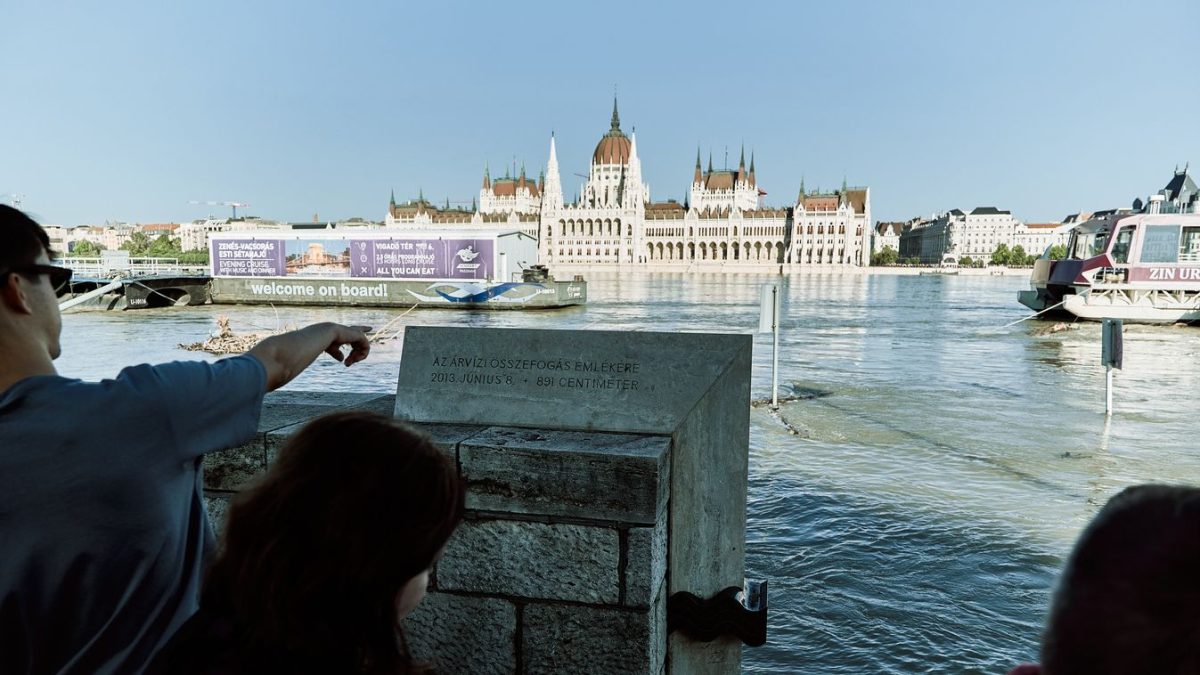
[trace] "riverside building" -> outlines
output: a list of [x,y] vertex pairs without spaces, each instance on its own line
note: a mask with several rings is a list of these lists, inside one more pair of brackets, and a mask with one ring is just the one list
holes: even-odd
[[736,169],[714,170],[711,157],[705,170],[698,151],[687,199],[682,205],[674,200],[652,202],[649,185],[644,182],[635,134],[624,134],[615,100],[609,129],[596,145],[580,198],[568,205],[563,198],[555,140],[552,135],[540,216],[540,260],[545,264],[611,265],[617,267],[646,265],[743,267],[782,266],[786,269],[811,266],[853,267],[869,265],[870,189],[848,187],[828,193],[808,193],[802,185],[795,203],[778,207],[765,206],[762,199],[767,193],[759,187],[753,153],[748,165],[743,151]]
[[437,207],[423,198],[397,205],[393,193],[383,226],[409,230],[520,230],[539,238],[539,262],[548,265],[710,267],[725,269],[753,268],[852,267],[869,265],[870,247],[870,188],[842,186],[841,190],[809,192],[802,186],[794,203],[771,207],[762,202],[767,193],[759,185],[753,152],[747,164],[744,149],[736,168],[714,169],[710,156],[705,170],[698,152],[686,201],[652,201],[649,185],[645,182],[635,134],[623,132],[615,99],[610,124],[594,148],[587,176],[575,200],[565,201],[555,140],[551,134],[546,171],[534,182],[522,169],[493,180],[486,167],[478,199],[468,208]]
[[947,255],[959,259],[966,257],[988,261],[1001,243],[1011,249],[1020,243],[1028,253],[1040,253],[1045,247],[1044,242],[1057,242],[1059,223],[1028,226],[1013,218],[1010,211],[988,206],[975,208],[968,213],[958,209],[953,209],[930,219],[915,221],[902,232],[899,238],[899,254],[902,259],[919,258],[921,263],[928,264],[940,263]]
[[384,222],[384,228],[396,228],[408,231],[425,231],[435,229],[444,229],[470,231],[493,231],[500,229],[519,231],[534,237],[538,235],[544,176],[535,182],[527,178],[523,166],[517,176],[507,175],[492,181],[489,169],[485,167],[483,179],[477,200],[472,200],[471,208],[452,207],[448,200],[441,209],[423,198],[423,192],[417,199],[398,205],[393,192]]

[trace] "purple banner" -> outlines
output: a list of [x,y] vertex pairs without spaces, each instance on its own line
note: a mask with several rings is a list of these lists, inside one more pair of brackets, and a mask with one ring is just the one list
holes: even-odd
[[284,276],[286,272],[283,240],[215,239],[211,243],[211,254],[213,276],[253,277]]
[[372,239],[370,240],[350,240],[350,276],[358,278],[467,279],[484,279],[493,275],[494,241],[489,239]]
[[371,239],[309,238],[281,240],[269,239],[212,239],[211,244],[212,275],[230,277],[329,277],[482,280],[494,275],[495,242],[490,239]]

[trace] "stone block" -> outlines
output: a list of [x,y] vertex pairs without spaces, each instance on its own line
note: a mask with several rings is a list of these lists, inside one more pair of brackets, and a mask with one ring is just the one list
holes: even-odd
[[661,672],[665,651],[657,646],[652,612],[648,610],[630,610],[530,603],[523,611],[522,648],[524,672],[531,675],[569,673],[589,674],[635,673],[657,675]]
[[444,452],[449,458],[457,464],[459,460],[459,449],[462,443],[483,431],[487,427],[470,425],[448,424],[417,424],[413,423],[412,426],[429,435],[434,445]]
[[515,605],[502,599],[461,596],[443,593],[430,593],[404,622],[404,631],[414,659],[434,665],[440,673],[467,673],[481,675],[514,673],[516,669],[515,636],[517,619]]
[[666,578],[667,564],[667,541],[666,520],[664,516],[655,527],[638,528],[629,528],[627,536],[627,554],[626,558],[624,603],[628,606],[637,607],[647,607],[660,593]]
[[652,524],[657,522],[665,507],[669,482],[669,437],[648,435],[517,429],[493,426],[463,442],[459,449],[462,472],[468,486],[467,506],[472,509]]
[[391,394],[384,394],[362,402],[350,405],[353,409],[362,410],[379,414],[389,417],[393,416],[395,396]]
[[206,454],[203,459],[204,485],[205,489],[222,490],[240,490],[266,469],[267,461],[262,436],[257,434],[252,440],[239,446]]
[[258,429],[259,433],[266,434],[305,423],[325,414],[338,410],[360,406],[379,407],[378,400],[387,396],[375,393],[290,391],[269,392],[264,398]]
[[476,592],[531,598],[566,600],[602,604],[617,604],[619,595],[619,539],[617,530],[608,528],[502,520],[465,521],[447,545],[444,556],[437,566],[437,583],[440,590]]
[[413,420],[444,423],[461,423],[626,433],[673,434],[716,380],[752,349],[751,335],[460,327],[411,326],[406,329],[397,385],[396,415]]
[[[462,441],[475,435],[485,428],[480,426],[441,424],[411,424],[414,428],[428,435],[435,446],[443,452],[457,466],[457,458],[458,446]],[[268,465],[274,463],[279,451],[291,436],[300,431],[311,419],[265,433],[264,454]],[[333,408],[326,412],[333,412]]]

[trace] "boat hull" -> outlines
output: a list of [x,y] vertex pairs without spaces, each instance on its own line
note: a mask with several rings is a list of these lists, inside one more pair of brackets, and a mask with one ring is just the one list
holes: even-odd
[[1086,294],[1066,296],[1063,302],[1064,309],[1080,319],[1098,321],[1106,318],[1119,319],[1133,323],[1167,324],[1174,323],[1200,323],[1200,291],[1149,289],[1124,286],[1109,288],[1094,287]]
[[210,284],[210,297],[214,304],[407,307],[415,305],[453,309],[551,309],[585,304],[587,300],[587,283],[581,280],[569,281],[546,280],[525,282],[481,282],[454,280],[432,281],[428,280],[272,277],[268,278],[215,277]]

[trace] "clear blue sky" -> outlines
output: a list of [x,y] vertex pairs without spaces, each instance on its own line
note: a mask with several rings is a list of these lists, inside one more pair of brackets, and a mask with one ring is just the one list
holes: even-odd
[[301,2],[226,0],[182,3],[6,1],[0,8],[0,201],[15,192],[42,222],[72,225],[121,219],[142,222],[189,220],[228,209],[189,205],[189,200],[234,200],[252,203],[251,214],[294,220],[384,216],[388,194],[468,201],[477,194],[485,161],[496,175],[515,157],[534,176],[546,163],[549,133],[555,130],[566,196],[571,199],[610,115],[613,86],[618,85],[623,127],[636,126],[644,171],[654,199],[684,198],[699,145],[721,165],[726,145],[734,163],[740,143],[757,152],[758,179],[772,205],[792,203],[803,175],[808,188],[869,184],[875,219],[900,219],[955,207],[998,205],[1029,221],[1057,219],[1072,211],[1124,205],[1165,185],[1176,163],[1200,162],[1200,2],[883,2],[629,3]]

